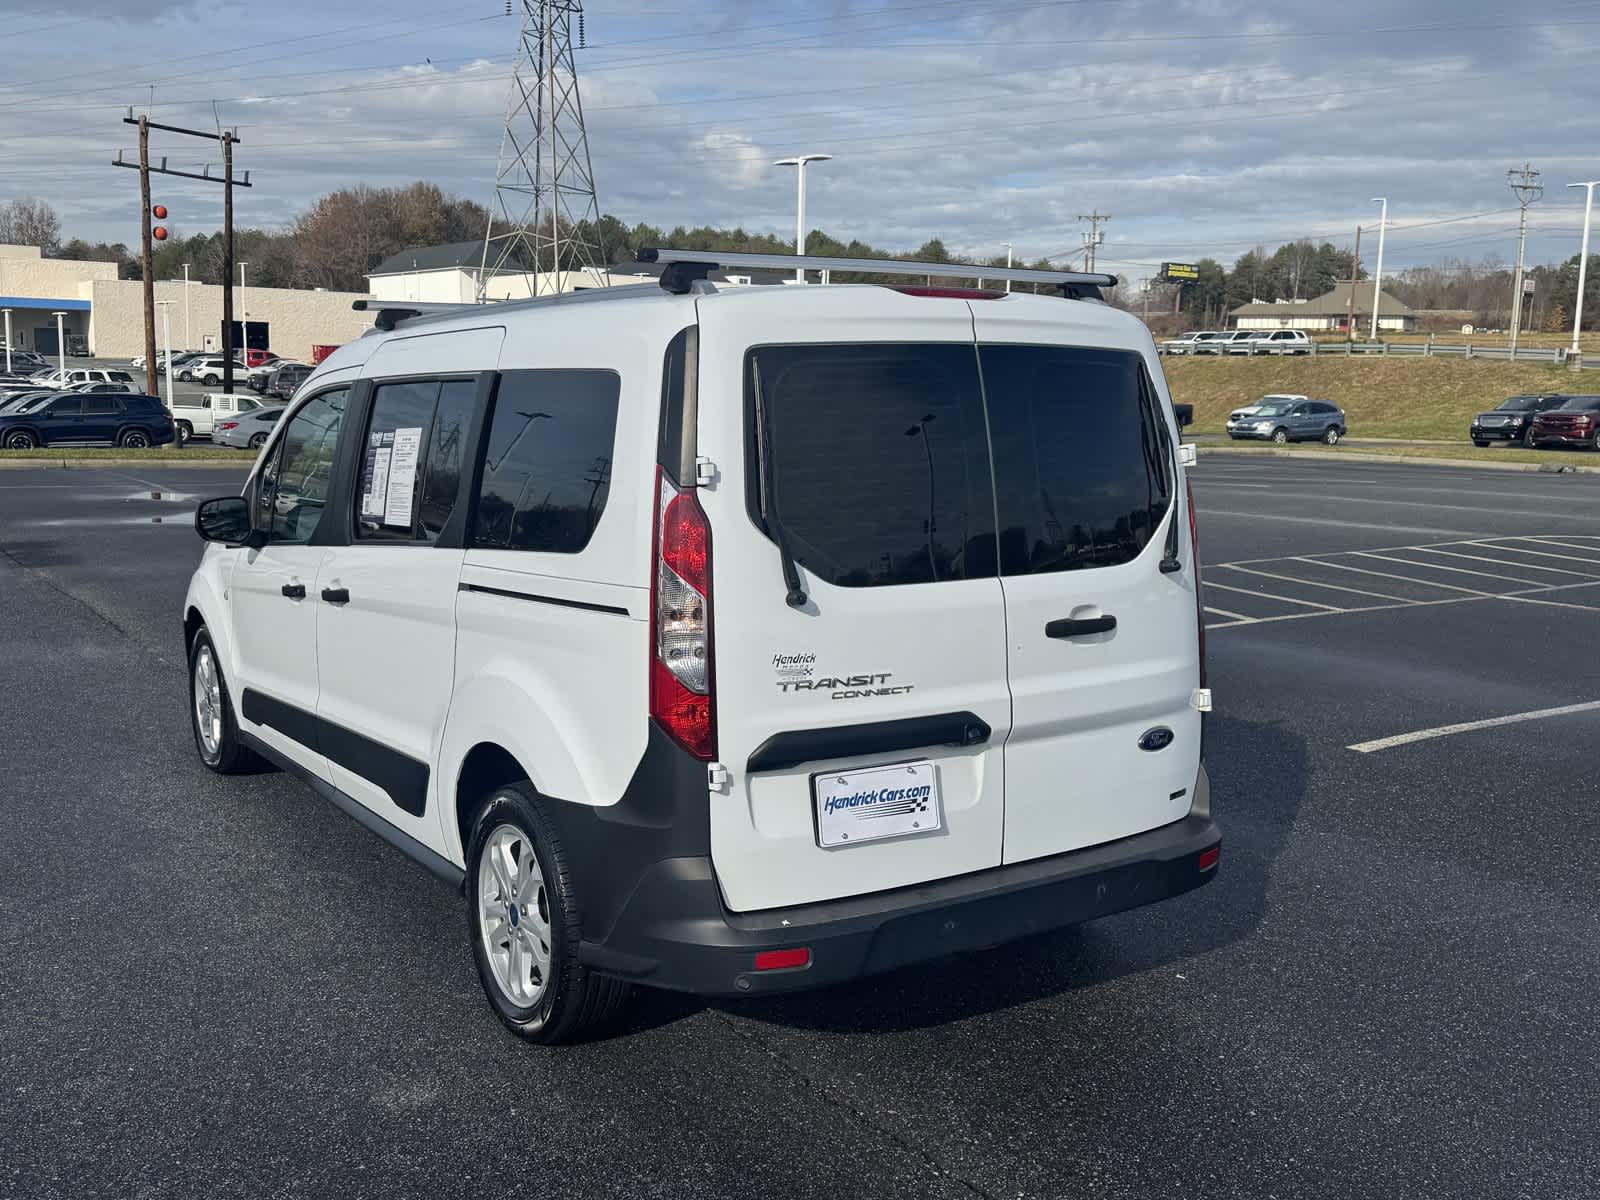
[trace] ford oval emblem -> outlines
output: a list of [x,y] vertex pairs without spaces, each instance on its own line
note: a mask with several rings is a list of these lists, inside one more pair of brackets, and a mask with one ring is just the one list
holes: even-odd
[[1162,726],[1153,728],[1144,733],[1139,740],[1138,745],[1141,750],[1155,752],[1164,749],[1173,742],[1175,735],[1170,728]]

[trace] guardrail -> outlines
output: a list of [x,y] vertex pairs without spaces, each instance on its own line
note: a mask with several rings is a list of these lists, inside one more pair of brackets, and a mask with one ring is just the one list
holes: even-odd
[[[1518,347],[1514,355],[1508,345],[1477,345],[1469,343],[1418,342],[1312,342],[1309,353],[1313,355],[1444,357],[1566,365],[1569,360],[1569,350],[1564,347]],[[1219,355],[1223,357],[1279,357],[1281,352],[1252,350]],[[1600,355],[1590,355],[1577,364],[1585,368],[1600,368]],[[1194,351],[1186,349],[1174,351],[1158,345],[1161,354],[1194,355]],[[1202,352],[1198,357],[1219,356],[1214,352]]]

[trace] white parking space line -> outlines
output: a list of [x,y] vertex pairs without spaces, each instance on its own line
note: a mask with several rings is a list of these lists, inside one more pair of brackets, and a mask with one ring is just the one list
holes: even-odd
[[[1411,566],[1423,570],[1445,571],[1482,577],[1499,579],[1522,583],[1529,582],[1524,578],[1519,576],[1503,575],[1474,569],[1455,567],[1440,563],[1424,562],[1365,551],[1354,551],[1358,555]],[[1418,548],[1417,552],[1425,552],[1426,548]]]
[[1516,594],[1511,594],[1495,598],[1509,600],[1513,602],[1549,606],[1578,610],[1600,612],[1600,606],[1578,604],[1571,602],[1564,602],[1541,599],[1532,596]]
[[1600,575],[1593,572],[1585,572],[1530,563],[1521,563],[1516,561],[1470,554],[1439,548],[1429,548],[1425,552],[1431,555],[1447,556],[1467,560],[1484,562],[1494,565],[1557,573],[1589,578],[1600,579]]
[[1261,599],[1300,605],[1332,612],[1349,611],[1335,606],[1238,587],[1206,580],[1203,585],[1207,589],[1215,588],[1251,596]]
[[1245,520],[1256,523],[1267,521],[1335,528],[1340,530],[1365,529],[1379,530],[1394,534],[1420,534],[1459,540],[1484,536],[1481,530],[1463,530],[1382,523],[1366,523],[1343,519],[1296,516],[1259,510],[1243,512],[1210,508],[1203,508],[1200,515],[1205,522],[1220,518]]
[[[1527,540],[1534,541],[1540,544],[1559,546],[1566,548],[1600,552],[1600,542],[1592,544],[1577,544],[1552,536],[1530,536]],[[1562,535],[1568,538],[1579,538],[1587,535]]]
[[1461,733],[1525,722],[1600,710],[1600,700],[1519,713],[1476,721],[1451,724],[1354,744],[1346,748],[1361,753],[1369,753]]
[[1224,565],[1226,569],[1305,586],[1366,596],[1383,600],[1404,603],[1407,598],[1388,594],[1369,591],[1337,585],[1328,584],[1248,567],[1228,566]]
[[1214,613],[1236,622],[1248,622],[1255,619],[1247,616],[1223,609],[1208,604],[1203,606],[1205,612]]
[[[1497,594],[1454,584],[1447,584],[1394,573],[1370,569],[1328,559],[1301,556],[1296,560],[1363,574],[1376,576],[1449,591],[1468,593],[1476,597],[1487,597]],[[1392,560],[1419,566],[1409,560]]]
[[1600,557],[1586,557],[1573,554],[1559,554],[1548,551],[1531,549],[1521,546],[1485,540],[1465,544],[1508,553],[1514,553],[1579,563],[1585,563],[1600,566]]

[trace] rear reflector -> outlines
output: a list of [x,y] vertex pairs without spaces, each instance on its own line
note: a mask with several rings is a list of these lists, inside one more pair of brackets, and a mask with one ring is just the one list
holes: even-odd
[[801,948],[764,951],[756,954],[753,969],[761,971],[798,968],[809,965],[811,955],[809,948]]
[[1198,869],[1203,872],[1216,867],[1220,859],[1220,847],[1213,847],[1200,854],[1198,861]]
[[1004,298],[1006,292],[983,289],[927,286],[899,286],[891,289],[910,296],[929,298],[950,298],[970,300],[992,300]]

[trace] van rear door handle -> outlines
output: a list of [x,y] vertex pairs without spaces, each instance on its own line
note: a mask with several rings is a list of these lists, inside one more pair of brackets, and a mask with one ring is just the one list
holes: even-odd
[[1045,628],[1046,636],[1053,639],[1068,638],[1103,633],[1113,631],[1117,624],[1115,616],[1108,614],[1092,618],[1063,618],[1048,622]]
[[282,595],[288,598],[297,600],[304,599],[306,594],[305,585],[301,583],[283,584],[281,590]]
[[344,604],[349,602],[350,596],[347,588],[342,587],[338,588],[323,588],[320,595],[324,601],[334,604]]

